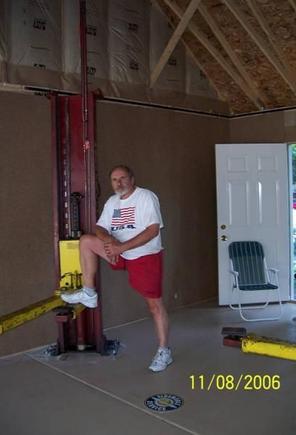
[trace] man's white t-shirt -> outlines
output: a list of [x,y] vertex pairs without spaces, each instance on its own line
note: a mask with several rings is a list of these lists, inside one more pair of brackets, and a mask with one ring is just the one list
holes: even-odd
[[[122,243],[136,236],[143,231],[149,226],[153,224],[159,224],[161,229],[164,226],[161,215],[159,201],[156,195],[151,191],[137,186],[133,193],[127,199],[120,199],[119,195],[115,194],[108,199],[105,205],[101,215],[96,224],[104,228],[114,237]],[[124,252],[120,255],[126,259],[135,259],[142,256],[157,253],[162,250],[160,231],[157,236],[142,246]]]

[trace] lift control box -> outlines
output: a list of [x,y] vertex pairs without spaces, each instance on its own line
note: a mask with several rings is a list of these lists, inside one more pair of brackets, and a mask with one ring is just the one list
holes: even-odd
[[60,289],[63,290],[67,289],[72,290],[78,289],[82,287],[82,282],[81,277],[82,277],[80,265],[79,254],[79,240],[60,240],[59,243],[60,265]]

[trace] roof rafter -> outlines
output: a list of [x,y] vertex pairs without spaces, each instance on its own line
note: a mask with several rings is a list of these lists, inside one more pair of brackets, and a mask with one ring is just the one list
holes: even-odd
[[180,20],[180,21],[169,41],[152,73],[150,79],[150,87],[153,87],[169,58],[176,46],[189,23],[191,19],[196,11],[199,4],[201,0],[191,0],[188,6]]
[[234,51],[229,43],[212,16],[207,9],[205,5],[201,4],[197,7],[200,13],[211,29],[213,33],[238,70],[246,82],[254,96],[254,98],[259,99],[265,104],[267,104],[268,100],[266,96],[261,92],[252,84],[252,80],[241,61]]
[[207,72],[201,62],[198,61],[198,59],[191,48],[189,46],[183,38],[182,37],[182,42],[188,54],[192,60],[200,70],[204,73],[208,80],[210,84],[216,92],[218,96],[221,101],[226,101],[226,99],[222,94],[220,90],[212,79]]
[[290,3],[292,7],[295,11],[296,13],[296,4],[295,0],[289,0],[289,4]]
[[[214,58],[227,73],[232,79],[252,102],[253,102],[256,107],[262,109],[256,98],[253,94],[248,87],[245,82],[236,71],[224,58],[219,52],[209,41],[207,37],[194,23],[189,23],[188,29],[200,42],[210,53]],[[169,0],[163,0],[177,16],[180,19],[182,16],[182,10],[174,3]]]
[[265,41],[250,24],[247,19],[246,14],[237,6],[233,0],[221,0],[229,9],[237,19],[254,41],[261,51],[278,72],[288,85],[292,91],[296,94],[296,86],[295,82],[289,75],[285,69],[281,64],[275,55],[273,54],[268,45]]
[[[181,41],[191,59],[203,73],[204,73],[212,87],[214,88],[217,93],[218,97],[221,101],[226,101],[226,99],[222,94],[220,90],[210,76],[207,71],[202,64],[201,64],[192,50],[183,38],[181,38]],[[170,18],[168,17],[160,6],[157,0],[151,0],[153,5],[157,8],[173,27],[174,24]]]
[[292,77],[293,75],[292,71],[289,68],[285,59],[284,53],[283,52],[277,43],[277,40],[271,31],[269,26],[262,12],[254,0],[246,0],[249,7],[256,18],[261,27],[264,31],[268,38],[271,45],[281,61],[283,66],[286,70],[288,75],[290,76],[292,81],[293,81]]

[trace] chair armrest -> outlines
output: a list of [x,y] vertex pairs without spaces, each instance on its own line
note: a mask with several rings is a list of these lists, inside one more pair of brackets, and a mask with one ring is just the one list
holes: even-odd
[[238,280],[239,274],[238,272],[233,270],[229,270],[229,272],[233,275],[234,281],[234,286],[237,288],[239,288]]
[[237,271],[231,270],[229,272],[237,277],[238,277],[239,273]]
[[279,269],[273,268],[267,268],[267,275],[270,272],[272,272],[272,279],[270,275],[269,278],[272,284],[274,284],[278,286],[279,286],[279,282],[278,275]]

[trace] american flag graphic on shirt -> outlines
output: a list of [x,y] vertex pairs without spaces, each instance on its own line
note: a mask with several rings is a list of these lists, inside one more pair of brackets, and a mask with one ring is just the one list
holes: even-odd
[[111,225],[113,226],[126,225],[131,224],[135,224],[135,207],[125,207],[127,208],[115,209],[114,209],[112,218],[112,222]]

